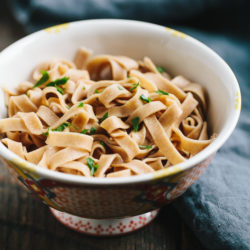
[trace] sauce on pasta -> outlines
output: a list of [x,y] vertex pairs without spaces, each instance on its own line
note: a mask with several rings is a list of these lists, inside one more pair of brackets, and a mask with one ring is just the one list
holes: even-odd
[[90,49],[82,48],[77,51],[74,62],[58,59],[42,63],[34,70],[31,81],[23,81],[14,92],[4,89],[6,105],[8,109],[8,118],[0,119],[0,133],[2,137],[2,143],[10,150],[22,158],[43,168],[66,173],[81,175],[88,177],[122,177],[153,172],[183,162],[198,153],[211,143],[212,137],[208,138],[206,116],[207,104],[203,87],[197,83],[193,83],[182,76],[170,77],[163,67],[157,67],[150,58],[146,57],[140,62],[124,56],[100,55],[93,57]]

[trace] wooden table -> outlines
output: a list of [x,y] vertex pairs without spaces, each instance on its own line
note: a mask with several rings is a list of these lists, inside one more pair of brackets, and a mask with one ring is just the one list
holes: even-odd
[[[77,249],[106,249],[104,250],[112,249],[127,250],[141,249],[146,250],[150,249],[187,250],[187,249],[194,250],[204,249],[194,235],[181,219],[179,215],[174,209],[172,205],[170,205],[161,210],[160,214],[151,224],[136,232],[121,237],[105,238],[99,238],[87,236],[73,231],[60,224],[51,214],[48,208],[43,204],[31,196],[13,179],[5,168],[0,162],[0,250],[15,249],[35,250],[54,249],[66,250]],[[1,0],[0,7],[0,51],[13,42],[26,34],[14,20],[6,5]]]

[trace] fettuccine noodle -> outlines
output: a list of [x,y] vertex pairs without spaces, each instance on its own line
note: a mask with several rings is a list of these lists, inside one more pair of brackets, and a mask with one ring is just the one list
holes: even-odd
[[22,158],[43,168],[66,173],[81,175],[88,177],[122,177],[153,172],[183,162],[198,153],[210,144],[214,136],[209,137],[207,131],[207,124],[205,120],[207,107],[205,92],[201,85],[191,82],[182,76],[171,78],[164,68],[155,66],[151,59],[146,57],[141,61],[136,61],[130,58],[123,56],[101,55],[91,58],[92,51],[81,47],[77,53],[73,62],[65,60],[53,60],[40,64],[33,73],[32,81],[26,81],[21,83],[14,92],[4,89],[5,99],[8,110],[8,118],[0,119],[0,132],[3,136],[2,143],[10,150]]

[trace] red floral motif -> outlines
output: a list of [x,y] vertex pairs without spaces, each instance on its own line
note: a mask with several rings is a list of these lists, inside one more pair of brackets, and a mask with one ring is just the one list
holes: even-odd
[[120,232],[124,232],[125,228],[126,230],[126,225],[125,225],[121,222],[120,222],[117,227],[117,228]]
[[82,226],[84,231],[87,232],[92,229],[92,227],[90,223],[90,222],[85,223],[87,224],[83,224],[83,226]]
[[76,229],[76,230],[80,230],[80,229],[83,225],[82,221],[79,221],[75,223],[74,226]]
[[154,205],[156,207],[166,204],[167,200],[166,198],[166,194],[174,187],[176,186],[176,183],[172,183],[166,182],[168,183],[162,183],[155,185],[145,185],[142,193],[137,197],[134,199],[140,202],[142,202]]
[[146,217],[139,216],[139,222],[138,223],[142,225],[142,226],[146,224]]
[[137,227],[137,223],[133,220],[132,219],[129,223],[128,227],[132,230],[135,230]]
[[95,231],[97,235],[101,234],[104,230],[102,226],[99,224],[98,223],[97,227],[94,228]]
[[74,224],[73,223],[72,217],[69,217],[64,220],[70,225]]
[[110,235],[114,233],[115,229],[116,228],[111,225],[109,225],[106,229],[105,231],[109,233]]
[[56,210],[51,208],[52,212],[57,219],[65,225],[80,232],[85,233],[92,235],[118,235],[133,231],[138,229],[146,225],[156,216],[158,211],[153,211],[144,215],[140,215],[132,217],[129,219],[117,219],[118,221],[96,220],[82,218],[62,212]]

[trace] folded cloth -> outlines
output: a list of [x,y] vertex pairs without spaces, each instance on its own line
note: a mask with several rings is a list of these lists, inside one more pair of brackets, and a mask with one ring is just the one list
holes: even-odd
[[[33,31],[56,23],[81,19],[110,17],[115,18],[126,18],[152,21],[164,24],[175,23],[193,25],[195,20],[191,22],[197,14],[202,21],[194,24],[204,28],[201,24],[208,24],[207,28],[218,28],[206,32],[188,27],[180,29],[202,41],[223,57],[233,70],[240,84],[243,100],[242,113],[237,128],[231,137],[219,151],[212,163],[204,174],[185,194],[173,203],[184,219],[207,249],[250,249],[250,56],[249,2],[242,0],[235,1],[219,0],[202,1],[198,0],[128,0],[105,0],[101,1],[93,0],[52,0],[12,0],[11,5],[16,19],[25,26],[28,31]],[[217,7],[217,20],[213,14],[204,15],[205,10],[214,11]],[[223,17],[223,13],[231,7],[228,16]],[[232,6],[241,6],[236,11]],[[244,12],[239,11],[248,9]]]

